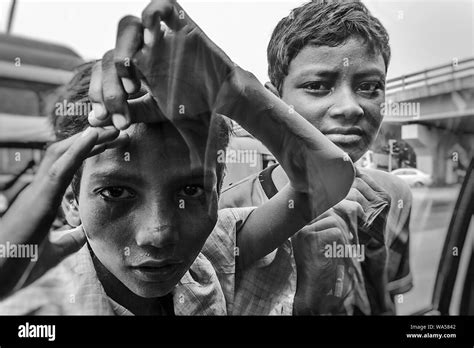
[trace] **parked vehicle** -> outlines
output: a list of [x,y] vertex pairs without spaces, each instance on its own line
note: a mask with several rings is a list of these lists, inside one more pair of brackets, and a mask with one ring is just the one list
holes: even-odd
[[432,184],[432,179],[430,175],[423,172],[417,169],[413,168],[400,168],[390,172],[395,175],[396,175],[406,182],[408,185],[416,187],[428,186]]

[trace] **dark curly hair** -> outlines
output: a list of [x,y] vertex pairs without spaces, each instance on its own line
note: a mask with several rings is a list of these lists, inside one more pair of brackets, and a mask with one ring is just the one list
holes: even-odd
[[[69,83],[59,89],[59,95],[57,102],[49,114],[49,118],[54,130],[56,137],[56,141],[60,141],[80,132],[89,126],[88,119],[88,113],[91,108],[91,104],[88,97],[88,93],[93,65],[98,61],[90,61],[78,67],[75,74]],[[217,114],[215,122],[217,122],[217,149],[225,149],[228,145],[230,136],[232,132],[232,123],[225,117]],[[72,190],[76,198],[79,197],[80,183],[82,172],[82,165],[74,176],[71,184]],[[219,191],[221,187],[225,170],[225,164],[217,160],[217,153],[216,155],[217,166],[216,164],[217,183]],[[66,116],[62,112],[58,113],[57,104],[62,105],[73,105],[78,107],[71,108],[74,112],[68,112]]]
[[288,73],[288,69],[291,62],[302,49],[308,45],[336,47],[345,43],[348,39],[356,37],[361,39],[369,45],[369,49],[373,52],[381,52],[387,70],[391,54],[389,43],[389,36],[385,28],[377,18],[373,17],[364,4],[358,1],[336,0],[315,0],[296,8],[286,17],[280,20],[273,32],[267,49],[268,73],[271,82],[280,91],[284,80]]

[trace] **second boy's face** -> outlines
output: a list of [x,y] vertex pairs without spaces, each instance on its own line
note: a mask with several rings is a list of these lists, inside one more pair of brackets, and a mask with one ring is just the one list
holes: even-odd
[[191,143],[186,144],[179,132],[170,124],[153,125],[135,124],[128,129],[131,141],[125,148],[108,150],[87,160],[84,165],[79,196],[79,209],[81,221],[92,249],[103,265],[130,290],[142,297],[160,297],[170,292],[194,261],[217,220],[217,195],[215,170],[204,171],[202,164],[190,160],[188,145],[202,158],[206,144],[205,137],[195,132],[197,126],[189,125],[187,133]]
[[357,39],[350,39],[345,44],[335,47],[306,45],[290,63],[288,72],[280,91],[282,99],[304,117],[344,151],[348,153],[352,160],[356,161],[365,153],[376,136],[382,120],[381,105],[384,101],[385,65],[382,55],[378,53],[371,54],[366,44]]

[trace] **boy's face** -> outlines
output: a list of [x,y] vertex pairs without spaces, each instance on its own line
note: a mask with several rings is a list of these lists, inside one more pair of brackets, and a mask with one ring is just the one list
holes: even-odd
[[288,105],[293,105],[295,110],[304,117],[344,151],[348,153],[352,160],[356,161],[365,153],[376,136],[382,120],[381,105],[384,101],[385,65],[382,55],[378,53],[370,54],[368,46],[358,39],[349,39],[345,44],[336,47],[320,46],[307,46],[302,49],[289,65],[288,73],[281,87],[281,97]]
[[[88,159],[84,164],[79,195],[79,209],[80,217],[91,247],[97,257],[106,268],[127,287],[136,294],[143,297],[156,297],[163,296],[170,292],[194,261],[217,220],[217,195],[215,170],[204,173],[203,164],[191,164],[187,145],[177,130],[169,123],[151,125],[139,124],[129,127],[130,143],[126,148],[108,150],[101,154]],[[181,131],[187,132],[200,158],[204,158],[206,137],[193,132],[191,124],[186,131],[184,125]]]

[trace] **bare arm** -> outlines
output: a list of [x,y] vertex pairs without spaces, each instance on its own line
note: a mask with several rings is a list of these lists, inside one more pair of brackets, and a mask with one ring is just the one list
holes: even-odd
[[[167,0],[155,0],[143,11],[142,20],[129,16],[122,19],[119,25],[115,50],[104,57],[102,64],[102,87],[90,94],[91,102],[106,104],[104,109],[110,114],[123,114],[127,122],[117,122],[103,114],[97,115],[95,109],[90,121],[92,125],[102,125],[108,121],[120,128],[126,128],[131,122],[160,122],[159,116],[152,120],[142,119],[128,111],[127,96],[137,90],[140,79],[145,80],[160,110],[171,123],[184,117],[178,112],[184,105],[186,117],[202,120],[210,125],[215,114],[222,114],[232,118],[268,147],[281,164],[290,179],[289,185],[263,206],[254,211],[239,232],[237,242],[240,248],[239,264],[244,268],[276,248],[308,222],[344,198],[348,192],[354,177],[354,169],[349,157],[327,139],[307,121],[282,101],[265,89],[253,75],[236,66],[224,52],[212,42],[175,1]],[[91,80],[91,86],[101,79],[96,71]],[[102,88],[110,96],[102,101]],[[144,32],[150,33],[151,40],[144,40]],[[160,25],[160,19],[166,23],[167,29]]]
[[348,156],[301,116],[281,100],[265,89],[253,75],[236,67],[232,90],[239,91],[240,98],[222,108],[224,113],[236,121],[269,148],[289,177],[289,184],[270,200],[255,210],[249,217],[239,232],[237,242],[239,249],[239,266],[245,268],[275,249],[309,222],[343,199],[348,193],[354,178],[354,168]]

